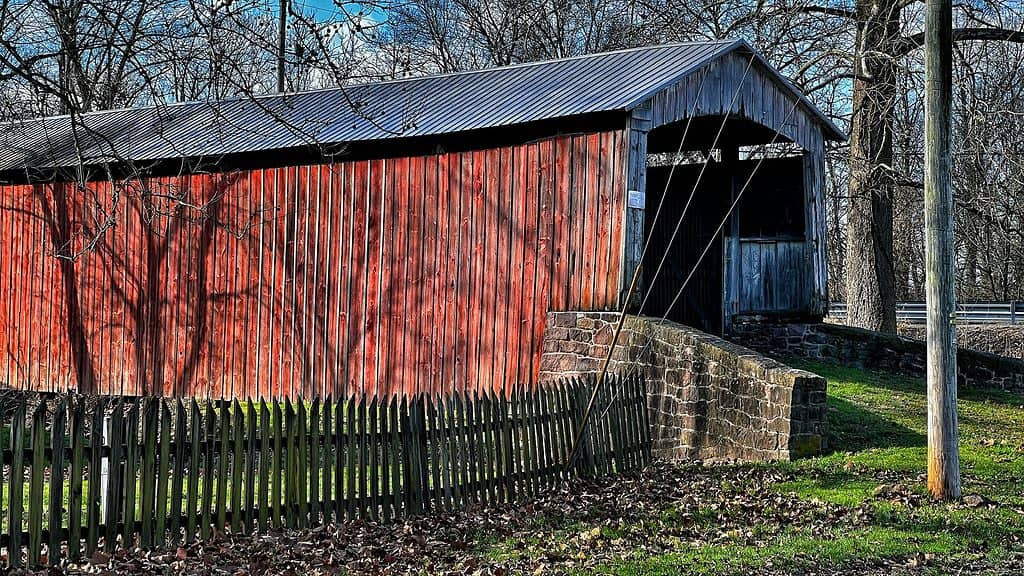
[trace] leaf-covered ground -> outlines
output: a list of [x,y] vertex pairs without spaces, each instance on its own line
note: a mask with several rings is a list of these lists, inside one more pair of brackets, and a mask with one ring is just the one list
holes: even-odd
[[249,537],[226,536],[218,541],[175,550],[102,556],[58,572],[165,574],[762,574],[1023,574],[1024,562],[1024,399],[1002,393],[963,391],[960,403],[961,443],[966,498],[960,504],[933,504],[924,492],[924,387],[922,381],[823,365],[803,365],[829,378],[831,444],[835,452],[819,458],[773,465],[679,465],[656,463],[642,473],[594,484],[577,483],[553,487],[540,498],[515,506],[475,509],[455,515],[436,515],[386,527],[359,522],[307,531],[277,532]]

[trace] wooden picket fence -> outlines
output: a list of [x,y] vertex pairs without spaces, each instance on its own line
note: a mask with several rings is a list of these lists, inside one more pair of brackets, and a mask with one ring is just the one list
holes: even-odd
[[494,394],[379,399],[353,396],[342,402],[208,402],[112,397],[60,397],[31,411],[21,400],[2,429],[9,437],[9,449],[3,450],[4,478],[0,485],[0,540],[8,566],[56,564],[124,546],[165,547],[209,538],[217,532],[247,533],[281,527],[294,528],[361,518],[379,522],[442,510],[528,498],[554,483],[579,476],[594,477],[640,468],[649,461],[650,443],[643,379],[613,377],[603,386],[575,462],[566,463],[595,380],[569,379],[500,397]]

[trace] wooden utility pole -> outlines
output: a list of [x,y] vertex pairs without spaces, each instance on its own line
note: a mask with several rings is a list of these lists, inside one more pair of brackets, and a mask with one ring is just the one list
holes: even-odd
[[277,46],[277,90],[279,94],[285,92],[285,60],[287,35],[286,30],[286,24],[288,13],[288,0],[279,0],[279,16]]
[[926,92],[925,97],[925,229],[927,329],[928,487],[933,497],[940,499],[960,499],[961,485],[958,446],[957,388],[953,238],[951,162],[952,42],[952,13],[951,0],[926,0],[925,41]]

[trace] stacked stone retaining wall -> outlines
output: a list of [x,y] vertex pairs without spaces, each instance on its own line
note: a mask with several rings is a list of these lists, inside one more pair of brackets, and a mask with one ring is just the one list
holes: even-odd
[[[736,459],[750,461],[783,460],[820,453],[825,448],[827,427],[826,382],[822,377],[785,365],[739,345],[679,324],[641,317],[628,317],[612,358],[611,371],[642,370],[646,378],[654,454],[675,459]],[[611,344],[617,313],[585,312],[553,312],[548,315],[541,369],[541,379],[553,379],[574,374],[592,374],[598,372]]]

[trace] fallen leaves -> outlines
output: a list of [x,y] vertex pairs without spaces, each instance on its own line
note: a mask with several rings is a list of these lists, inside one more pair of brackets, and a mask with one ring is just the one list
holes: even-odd
[[[850,507],[780,492],[775,486],[814,474],[771,467],[679,465],[656,463],[644,471],[596,483],[577,481],[550,486],[525,502],[509,505],[470,503],[460,513],[438,510],[430,515],[389,524],[358,520],[303,530],[278,530],[252,535],[222,534],[213,539],[161,551],[130,550],[109,555],[99,552],[77,565],[67,565],[46,574],[213,575],[233,576],[370,574],[384,576],[406,574],[447,574],[465,576],[547,575],[592,572],[614,560],[637,558],[714,545],[769,546],[787,532],[822,539],[830,538],[834,527],[869,527],[876,521],[872,504]],[[821,566],[822,559],[798,554],[795,560],[814,574],[913,573],[936,562],[929,554],[843,567]],[[876,476],[881,483],[868,498],[914,508],[925,504],[926,496],[910,488],[915,478],[897,474]],[[768,562],[758,574],[790,574],[791,567]],[[960,506],[990,506],[991,501],[967,499]]]

